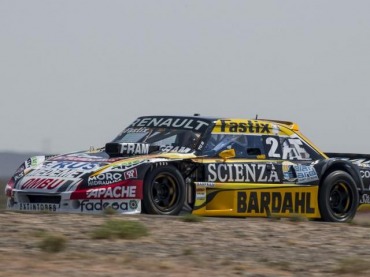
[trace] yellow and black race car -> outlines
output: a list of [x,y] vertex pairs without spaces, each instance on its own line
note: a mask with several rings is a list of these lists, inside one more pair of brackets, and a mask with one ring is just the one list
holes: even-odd
[[370,155],[323,153],[301,134],[297,125],[291,122],[272,120],[257,120],[203,117],[195,115],[191,117],[175,116],[151,116],[141,117],[136,120],[103,148],[60,155],[32,157],[22,164],[8,183],[6,189],[7,209],[31,211],[38,210],[97,213],[109,208],[121,213],[145,213],[165,215],[174,215],[184,212],[205,216],[230,216],[285,217],[301,215],[310,218],[338,222],[348,222],[354,217],[360,205],[370,204]]

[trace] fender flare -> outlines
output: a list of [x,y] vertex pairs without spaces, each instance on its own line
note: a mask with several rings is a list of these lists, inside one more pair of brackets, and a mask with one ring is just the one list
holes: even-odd
[[322,165],[321,166],[321,172],[320,185],[326,177],[327,175],[336,170],[342,170],[346,172],[351,175],[351,176],[354,180],[359,191],[361,194],[364,190],[364,186],[363,181],[361,177],[359,167],[351,162],[347,160],[340,159],[334,158],[329,158],[331,159],[324,160]]

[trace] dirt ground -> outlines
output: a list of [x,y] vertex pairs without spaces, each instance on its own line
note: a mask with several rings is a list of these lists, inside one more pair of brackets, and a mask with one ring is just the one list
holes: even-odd
[[[358,216],[352,224],[341,224],[282,219],[206,218],[200,222],[184,222],[182,217],[166,217],[142,215],[128,216],[115,215],[110,217],[126,220],[138,221],[145,225],[149,231],[149,235],[135,240],[116,239],[112,240],[100,240],[91,238],[92,231],[102,225],[109,217],[105,216],[66,214],[30,214],[1,211],[0,216],[0,276],[147,276],[339,276],[370,276],[370,218],[367,214]],[[41,238],[37,235],[41,231],[46,231],[56,234],[63,234],[67,239],[67,246],[64,251],[57,253],[47,253],[38,248]]]

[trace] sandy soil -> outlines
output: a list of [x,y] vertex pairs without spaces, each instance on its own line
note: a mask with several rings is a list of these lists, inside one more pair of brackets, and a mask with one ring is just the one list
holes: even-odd
[[[28,214],[1,211],[0,216],[0,276],[168,276],[352,276],[370,276],[370,217],[366,215],[358,216],[353,224],[340,224],[317,222],[268,219],[206,218],[201,222],[184,222],[181,217],[166,217],[142,215],[128,216],[111,216],[124,220],[140,221],[149,229],[149,235],[135,240],[99,240],[91,238],[91,232],[103,224],[108,218],[104,216],[66,214]],[[67,246],[64,251],[57,253],[45,253],[39,247],[40,231],[47,231],[56,234],[63,234],[67,239]]]

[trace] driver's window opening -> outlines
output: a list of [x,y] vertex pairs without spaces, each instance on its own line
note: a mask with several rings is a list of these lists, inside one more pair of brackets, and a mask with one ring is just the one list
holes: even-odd
[[260,155],[265,154],[262,137],[258,135],[231,134],[212,134],[204,149],[204,155],[209,156],[217,156],[221,152],[228,149],[235,149],[236,158],[255,158]]

